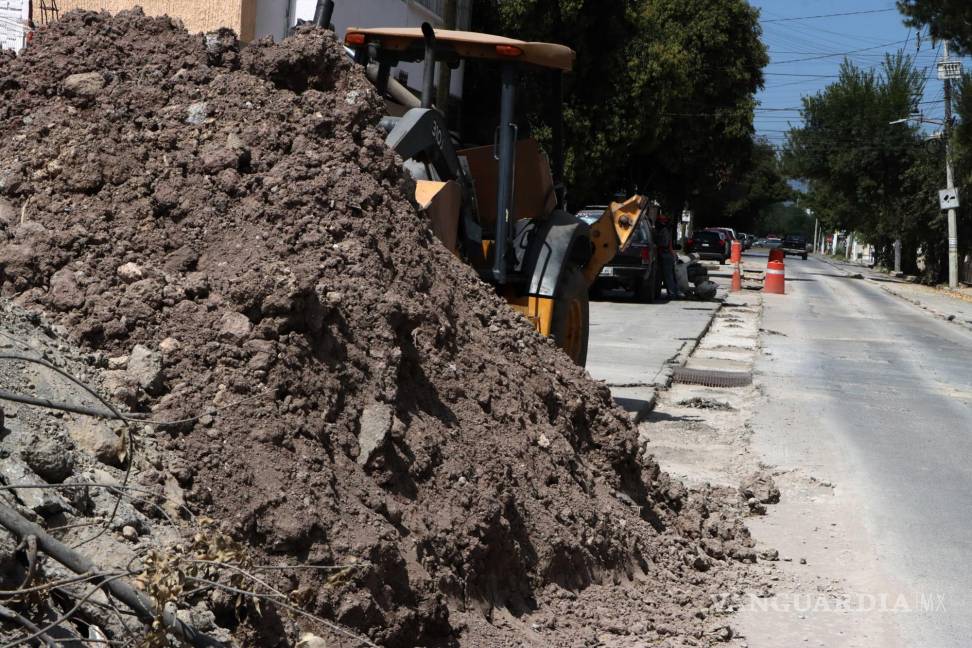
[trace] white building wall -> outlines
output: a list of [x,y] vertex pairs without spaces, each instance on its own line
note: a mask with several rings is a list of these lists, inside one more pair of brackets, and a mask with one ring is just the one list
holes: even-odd
[[24,47],[30,7],[29,0],[0,0],[0,48],[18,51]]
[[[424,0],[420,2],[413,0],[335,0],[335,11],[332,19],[338,36],[342,39],[348,27],[419,27],[424,22],[429,22],[434,26],[441,26],[442,19],[425,5],[436,7],[435,0]],[[299,20],[311,21],[314,16],[317,0],[257,0],[256,38],[270,34],[277,40],[284,38],[289,28]],[[406,63],[399,66],[408,76],[408,85],[420,89],[423,69],[421,64]],[[451,94],[457,97],[462,97],[463,71],[462,67],[452,73]],[[468,3],[460,2],[463,7],[459,18],[461,26],[468,27],[469,16]]]

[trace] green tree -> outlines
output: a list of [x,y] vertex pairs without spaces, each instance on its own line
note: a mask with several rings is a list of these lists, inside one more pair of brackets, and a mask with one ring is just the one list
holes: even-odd
[[[899,54],[887,57],[879,70],[864,70],[847,61],[842,66],[838,80],[819,93],[803,99],[804,126],[790,130],[784,158],[787,169],[793,176],[807,180],[809,190],[804,202],[829,229],[845,229],[857,232],[876,247],[883,261],[890,262],[895,239],[900,237],[905,245],[905,259],[914,266],[919,246],[928,259],[938,260],[937,251],[942,242],[932,233],[937,215],[926,200],[928,191],[936,186],[928,177],[934,152],[924,148],[916,126],[890,123],[910,114],[914,99],[923,93],[924,76],[910,57]],[[929,272],[936,274],[942,269],[934,263]]]
[[757,228],[765,211],[775,205],[791,200],[797,196],[787,182],[775,147],[767,140],[757,140],[752,143],[751,153],[740,161],[731,181],[716,189],[693,197],[693,207],[696,213],[696,226],[716,226],[729,223],[737,230],[750,232]]
[[[744,0],[475,0],[473,29],[529,40],[556,42],[570,46],[578,52],[576,70],[566,78],[565,101],[567,180],[572,205],[603,201],[619,190],[651,192],[679,211],[688,196],[723,190],[743,171],[752,153],[754,95],[763,82],[762,69],[768,60],[761,38],[757,12]],[[490,141],[496,121],[497,79],[485,66],[471,66],[468,70],[462,131],[469,140]],[[549,87],[542,78],[524,83],[528,122],[542,142],[550,136]]]
[[906,17],[906,24],[915,27],[927,26],[933,37],[939,40],[949,40],[961,51],[967,53],[972,52],[972,3],[967,0],[899,0],[897,4],[899,9]]
[[769,59],[761,34],[758,11],[744,0],[648,0],[640,6],[640,38],[671,55],[661,68],[644,68],[636,78],[636,86],[648,113],[660,116],[659,126],[638,141],[636,162],[647,185],[665,198],[672,212],[687,203],[697,211],[712,204],[750,168],[759,151],[753,147],[755,94],[764,84],[763,70]]
[[763,209],[758,216],[753,228],[759,235],[775,234],[782,236],[801,233],[812,241],[814,226],[814,218],[807,214],[806,208],[792,203],[776,203]]
[[[955,97],[954,111],[956,122],[952,132],[953,156],[956,183],[964,200],[959,211],[959,233],[960,255],[972,251],[972,207],[969,203],[972,189],[972,76],[966,74],[958,85]],[[939,167],[939,178],[943,172]]]

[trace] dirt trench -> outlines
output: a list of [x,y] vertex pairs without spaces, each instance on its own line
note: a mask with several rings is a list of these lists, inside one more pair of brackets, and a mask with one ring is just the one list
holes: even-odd
[[[273,582],[306,609],[386,646],[581,645],[604,638],[700,646],[726,638],[719,597],[738,588],[737,561],[752,561],[751,541],[734,508],[703,492],[690,492],[659,469],[604,385],[595,383],[433,238],[428,220],[410,198],[414,185],[376,127],[384,104],[328,31],[305,29],[280,44],[262,41],[242,49],[231,32],[190,36],[176,21],[133,13],[73,12],[39,32],[21,57],[0,57],[0,285],[3,297],[43,314],[91,357],[114,401],[164,422],[142,430],[165,454],[162,470],[147,471],[150,480],[176,476],[191,510],[211,517],[264,560],[303,565],[359,564],[336,580],[315,569],[280,573]],[[282,612],[275,623],[225,609],[226,598],[201,595],[244,645],[288,646],[315,623]],[[109,365],[110,358],[133,357],[136,344],[161,357],[161,373],[145,382]]]

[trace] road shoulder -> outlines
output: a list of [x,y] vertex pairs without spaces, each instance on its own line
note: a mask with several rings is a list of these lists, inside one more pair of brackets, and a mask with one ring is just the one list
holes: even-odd
[[876,610],[860,612],[860,597],[901,590],[883,579],[857,508],[856,494],[837,482],[843,473],[825,468],[840,462],[825,438],[803,439],[815,452],[778,452],[787,431],[766,424],[761,412],[772,404],[780,386],[770,385],[759,371],[764,358],[764,339],[783,335],[763,328],[763,299],[761,294],[744,292],[730,297],[686,364],[691,367],[717,371],[755,372],[752,386],[722,389],[676,383],[659,395],[657,408],[641,426],[642,439],[665,471],[693,486],[736,490],[756,477],[776,486],[782,493],[779,503],[766,506],[750,499],[751,514],[746,522],[756,542],[757,573],[752,590],[732,596],[737,610],[731,621],[734,637],[729,645],[752,648],[805,645],[833,648],[871,647],[894,648],[901,645],[896,627]]
[[972,331],[972,289],[965,288],[956,290],[934,286],[928,286],[901,279],[885,272],[818,255],[817,258],[839,271],[850,276],[859,275],[864,279],[877,283],[883,291],[919,307],[936,317],[963,327]]

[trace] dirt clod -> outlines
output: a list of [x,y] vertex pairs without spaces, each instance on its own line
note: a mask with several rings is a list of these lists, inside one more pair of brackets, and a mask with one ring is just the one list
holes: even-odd
[[756,504],[775,504],[779,503],[781,494],[770,474],[764,471],[760,471],[752,474],[742,482],[739,488],[740,495],[747,500],[754,499]]

